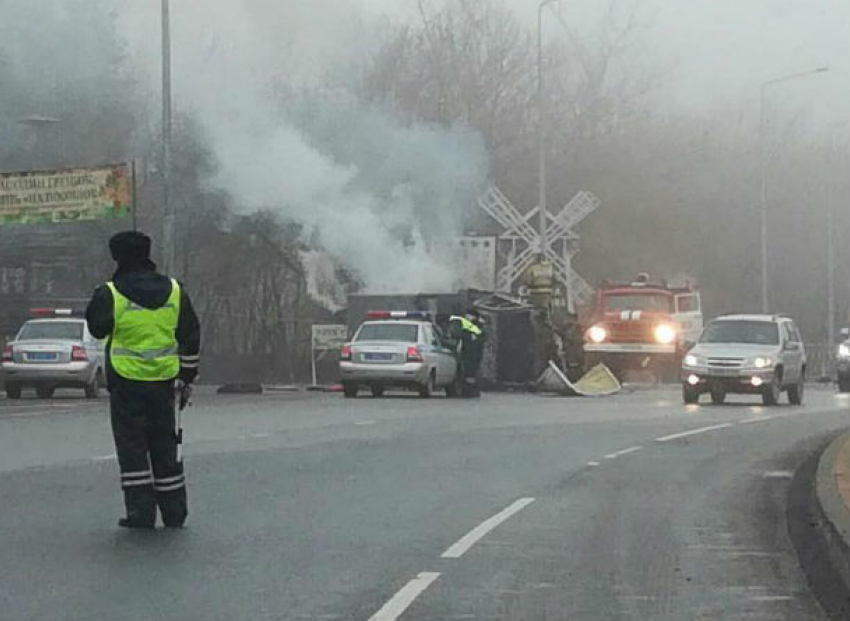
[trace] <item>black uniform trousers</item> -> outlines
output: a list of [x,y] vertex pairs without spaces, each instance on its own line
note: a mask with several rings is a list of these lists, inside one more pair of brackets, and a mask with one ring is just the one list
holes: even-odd
[[178,461],[177,431],[175,417],[175,396],[173,382],[143,382],[120,380],[110,387],[111,422],[121,474],[121,479],[128,519],[136,524],[153,526],[156,521],[156,513],[158,505],[165,527],[182,527],[187,515],[187,499],[182,459]]

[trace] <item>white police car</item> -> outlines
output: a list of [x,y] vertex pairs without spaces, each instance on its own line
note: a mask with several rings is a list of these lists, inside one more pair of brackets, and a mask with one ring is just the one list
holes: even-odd
[[445,389],[447,396],[456,396],[458,391],[457,360],[454,352],[446,343],[442,335],[427,313],[407,311],[369,311],[365,322],[358,329],[351,342],[343,346],[340,353],[340,372],[345,396],[349,398],[356,397],[361,386],[369,388],[374,397],[382,396],[386,388],[399,388],[416,390],[421,397],[429,397],[438,389]]
[[105,359],[103,344],[92,336],[89,332],[82,312],[75,312],[69,309],[51,309],[42,308],[31,311],[32,318],[24,323],[14,339],[3,347],[0,368],[6,395],[10,399],[20,399],[23,388],[33,388],[40,398],[51,398],[56,388],[79,388],[84,390],[86,397],[95,398],[105,381],[104,367]]

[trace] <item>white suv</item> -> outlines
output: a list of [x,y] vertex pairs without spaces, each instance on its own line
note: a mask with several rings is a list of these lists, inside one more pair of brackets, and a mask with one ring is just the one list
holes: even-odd
[[713,404],[723,403],[727,393],[760,394],[765,405],[777,405],[782,391],[787,391],[789,402],[798,405],[803,401],[807,359],[800,334],[792,319],[779,315],[730,315],[717,318],[705,327],[698,342],[683,358],[681,379],[684,403],[697,403],[701,394],[710,393]]

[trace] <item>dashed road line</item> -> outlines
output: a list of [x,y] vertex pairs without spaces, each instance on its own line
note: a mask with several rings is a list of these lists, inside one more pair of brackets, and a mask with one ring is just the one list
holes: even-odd
[[777,470],[775,471],[767,471],[762,474],[762,478],[771,479],[792,479],[794,475],[793,471],[781,470]]
[[688,431],[655,438],[655,442],[663,443],[700,434],[720,429],[732,427],[734,423],[725,423],[716,425],[690,430]]
[[588,461],[587,464],[588,467],[596,467],[600,465],[600,462],[596,461]]
[[369,621],[394,621],[399,618],[421,593],[425,591],[440,575],[440,573],[434,572],[421,572],[394,595],[390,600],[386,602],[382,608],[369,618]]
[[738,424],[742,425],[758,423],[764,422],[778,418],[776,415],[770,415],[768,416],[764,416],[753,418],[745,419],[738,421]]
[[521,498],[503,510],[483,522],[477,526],[451,546],[441,555],[441,558],[459,558],[464,555],[467,551],[491,531],[517,513],[535,501],[535,498]]
[[114,460],[118,457],[114,453],[112,454],[103,455],[92,457],[93,462],[94,461],[109,461]]
[[633,446],[628,448],[605,455],[604,458],[609,460],[632,453],[642,450],[643,446]]

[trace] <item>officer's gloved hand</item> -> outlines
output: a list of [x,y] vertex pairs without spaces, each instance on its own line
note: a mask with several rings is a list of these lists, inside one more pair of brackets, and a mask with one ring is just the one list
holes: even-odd
[[193,388],[192,384],[180,379],[178,379],[175,384],[175,390],[179,400],[179,405],[180,409],[183,409],[190,404]]

